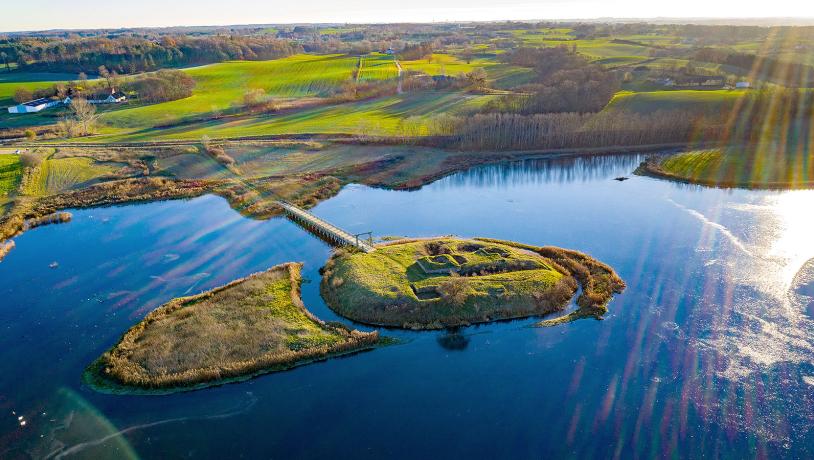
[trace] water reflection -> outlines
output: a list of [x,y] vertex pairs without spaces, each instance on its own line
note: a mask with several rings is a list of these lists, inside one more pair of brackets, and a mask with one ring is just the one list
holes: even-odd
[[629,174],[639,166],[647,156],[639,154],[623,154],[621,155],[575,156],[550,159],[535,159],[519,162],[498,164],[480,168],[475,168],[452,176],[441,181],[441,185],[449,187],[459,187],[463,185],[482,187],[516,186],[527,184],[547,184],[554,183],[563,184],[577,182],[586,182],[602,179],[615,178],[614,174]]
[[438,344],[444,349],[450,351],[464,351],[469,346],[470,340],[467,336],[463,335],[459,330],[448,330],[447,332],[437,337]]

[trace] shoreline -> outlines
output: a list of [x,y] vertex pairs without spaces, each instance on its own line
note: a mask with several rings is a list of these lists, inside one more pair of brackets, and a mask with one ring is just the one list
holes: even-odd
[[666,171],[660,167],[660,163],[652,159],[647,159],[634,170],[633,174],[644,177],[649,177],[676,183],[704,187],[723,189],[756,190],[773,191],[804,190],[814,188],[814,181],[800,183],[778,182],[763,183],[743,182],[721,182],[699,179],[693,179],[682,176]]

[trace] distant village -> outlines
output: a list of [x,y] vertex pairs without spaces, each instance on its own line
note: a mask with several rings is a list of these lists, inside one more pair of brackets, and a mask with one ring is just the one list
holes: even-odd
[[[52,108],[60,106],[67,106],[71,104],[72,100],[71,95],[64,98],[53,97],[47,98],[40,98],[30,101],[21,103],[7,108],[8,112],[14,114],[20,114],[35,113]],[[105,97],[98,97],[95,99],[88,99],[87,102],[94,105],[109,104],[117,104],[127,101],[127,96],[122,92],[118,91],[114,88],[111,88],[110,93]]]

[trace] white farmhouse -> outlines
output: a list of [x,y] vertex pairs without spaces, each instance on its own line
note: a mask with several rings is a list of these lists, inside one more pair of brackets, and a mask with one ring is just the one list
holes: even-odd
[[127,98],[125,94],[121,92],[117,92],[113,87],[110,94],[106,98],[98,99],[90,99],[87,101],[91,104],[112,104],[124,102]]

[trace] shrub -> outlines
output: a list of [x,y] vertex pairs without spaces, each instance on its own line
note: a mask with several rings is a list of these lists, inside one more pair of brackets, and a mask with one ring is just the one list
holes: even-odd
[[467,280],[453,273],[449,278],[438,286],[438,291],[444,301],[451,305],[460,307],[464,304],[469,294],[469,286]]
[[146,102],[153,103],[172,101],[185,98],[191,96],[196,84],[195,80],[187,74],[181,71],[175,70],[162,70],[151,75],[139,78],[130,84],[130,88],[138,94],[139,99]]
[[20,155],[20,162],[23,168],[35,168],[40,166],[44,158],[42,155],[33,151],[29,151],[24,153]]

